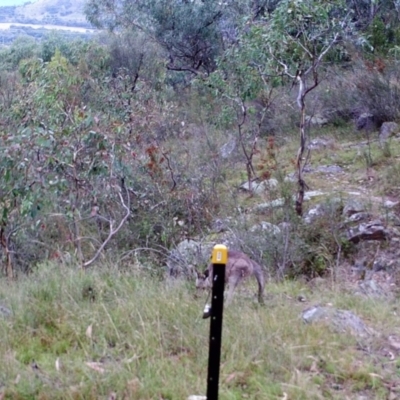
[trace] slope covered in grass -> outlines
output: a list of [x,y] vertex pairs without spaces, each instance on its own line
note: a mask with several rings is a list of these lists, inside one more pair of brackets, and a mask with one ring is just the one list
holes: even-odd
[[[49,264],[40,266],[32,275],[10,284],[3,280],[0,284],[0,295],[3,305],[10,308],[11,315],[0,320],[1,396],[8,399],[124,399],[183,399],[192,394],[204,394],[206,390],[209,320],[200,319],[206,295],[196,296],[191,284],[180,282],[162,282],[145,275],[108,268],[85,273]],[[391,304],[367,300],[341,292],[339,286],[327,284],[323,291],[311,290],[299,283],[286,282],[279,284],[269,283],[265,306],[258,306],[254,298],[238,293],[232,305],[225,309],[223,335],[220,394],[221,399],[322,399],[355,399],[364,394],[369,398],[385,399],[388,394],[387,381],[395,381],[396,364],[379,354],[379,339],[371,342],[359,340],[346,333],[334,333],[325,325],[305,325],[299,314],[311,304],[324,303],[351,310],[367,320],[371,326],[386,330],[395,329],[396,321]],[[307,303],[296,301],[300,294],[306,297]]]

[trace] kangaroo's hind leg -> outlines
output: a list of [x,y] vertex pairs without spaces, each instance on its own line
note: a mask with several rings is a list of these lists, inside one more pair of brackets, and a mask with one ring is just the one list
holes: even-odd
[[233,297],[233,293],[235,289],[238,285],[241,279],[241,276],[239,275],[231,275],[228,280],[228,290],[226,300],[226,302],[227,306],[231,302]]

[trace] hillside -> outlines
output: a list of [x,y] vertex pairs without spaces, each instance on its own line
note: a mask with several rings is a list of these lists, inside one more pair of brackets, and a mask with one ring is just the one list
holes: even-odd
[[31,23],[38,22],[59,25],[88,26],[83,11],[85,0],[38,0],[36,1],[22,6],[16,7],[15,14],[15,22],[22,22]]
[[83,12],[84,0],[38,0],[34,2],[26,2],[22,5],[18,6],[0,6],[0,43],[4,45],[11,44],[18,36],[28,36],[39,40],[46,35],[52,30],[62,30],[64,34],[73,35],[80,35],[92,32]]

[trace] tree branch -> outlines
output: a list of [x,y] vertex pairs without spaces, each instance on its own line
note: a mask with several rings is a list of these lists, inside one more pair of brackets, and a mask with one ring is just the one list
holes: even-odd
[[82,268],[86,268],[96,261],[99,256],[113,236],[118,233],[129,217],[131,212],[130,211],[130,200],[129,193],[127,190],[126,192],[128,195],[128,204],[125,204],[125,202],[121,193],[121,191],[119,191],[118,195],[120,199],[122,205],[126,212],[124,216],[117,227],[117,228],[113,229],[113,225],[111,220],[110,223],[110,229],[108,237],[105,240],[101,245],[93,257],[93,258],[86,262],[82,263]]

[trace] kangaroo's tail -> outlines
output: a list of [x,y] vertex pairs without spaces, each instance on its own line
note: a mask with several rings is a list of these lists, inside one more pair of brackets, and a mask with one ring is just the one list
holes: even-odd
[[259,303],[263,303],[263,297],[265,284],[265,280],[263,270],[263,268],[258,264],[254,261],[252,261],[253,266],[254,270],[254,274],[258,284],[258,299]]

